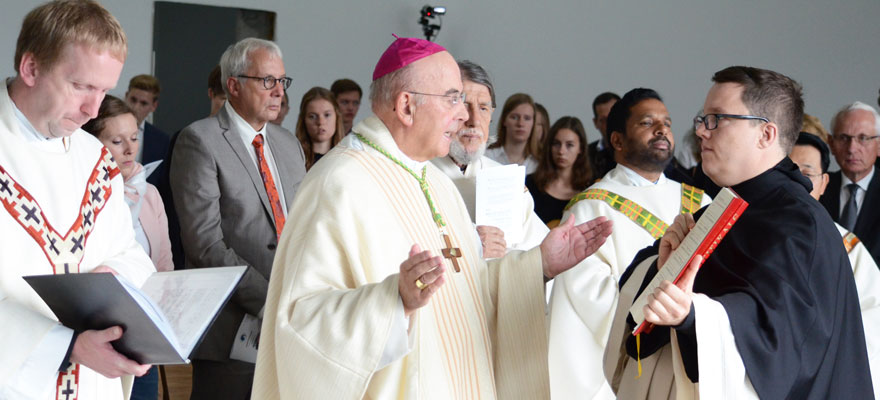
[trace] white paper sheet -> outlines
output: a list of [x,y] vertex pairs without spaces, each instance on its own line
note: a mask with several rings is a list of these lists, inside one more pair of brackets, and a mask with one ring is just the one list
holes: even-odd
[[245,314],[237,332],[230,355],[231,359],[254,363],[257,356],[262,320],[249,314]]
[[146,294],[160,307],[175,332],[180,345],[179,349],[184,357],[190,353],[195,346],[197,341],[218,312],[225,299],[237,284],[247,267],[223,267],[215,268],[193,269],[155,273],[145,282],[141,289]]
[[479,170],[476,179],[475,221],[477,225],[495,226],[504,232],[506,243],[516,243],[521,240],[522,232],[523,199],[525,175],[525,166],[511,164]]

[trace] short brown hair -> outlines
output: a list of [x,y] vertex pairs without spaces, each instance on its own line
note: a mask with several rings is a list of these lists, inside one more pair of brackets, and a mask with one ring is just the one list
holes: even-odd
[[134,89],[138,89],[146,91],[154,95],[154,101],[158,100],[160,91],[161,91],[160,84],[158,79],[150,75],[144,74],[134,76],[131,80],[130,79],[128,90]]
[[785,75],[769,70],[743,66],[731,66],[715,73],[711,81],[717,83],[734,83],[742,85],[744,89],[741,100],[752,115],[768,118],[779,127],[779,138],[780,144],[785,154],[789,154],[797,139],[803,122],[804,106],[802,89],[801,85]]
[[353,91],[357,91],[359,94],[359,98],[362,98],[363,93],[361,88],[355,81],[346,78],[337,80],[331,85],[330,90],[335,96],[337,96],[342,93]]
[[133,112],[126,102],[114,96],[108,94],[104,98],[100,106],[99,105],[98,115],[82,126],[82,129],[96,137],[99,137],[104,130],[107,119],[126,114],[134,114]]
[[24,19],[17,42],[14,61],[14,68],[18,74],[23,55],[31,52],[41,68],[49,70],[56,64],[66,45],[79,44],[101,51],[107,51],[117,60],[125,62],[127,50],[127,41],[126,36],[119,22],[102,6],[91,0],[59,0],[44,4],[30,11]]

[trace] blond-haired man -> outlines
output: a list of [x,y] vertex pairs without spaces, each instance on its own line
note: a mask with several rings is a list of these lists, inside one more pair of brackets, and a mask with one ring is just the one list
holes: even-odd
[[127,390],[117,377],[143,374],[150,366],[138,364],[115,351],[109,343],[122,336],[122,327],[76,332],[58,323],[53,313],[20,277],[28,275],[106,271],[116,273],[139,285],[154,270],[149,258],[135,240],[129,210],[123,199],[123,179],[114,161],[98,140],[79,128],[96,114],[105,93],[116,85],[127,51],[126,37],[117,20],[94,1],[57,1],[38,6],[25,17],[16,47],[15,60],[16,75],[0,87],[0,225],[0,341],[0,398],[123,399]]

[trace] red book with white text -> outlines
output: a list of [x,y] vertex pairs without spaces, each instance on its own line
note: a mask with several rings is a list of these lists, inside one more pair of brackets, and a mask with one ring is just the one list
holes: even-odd
[[670,281],[676,285],[682,277],[686,268],[697,255],[703,255],[702,263],[707,259],[748,206],[748,203],[729,188],[723,188],[708,207],[682,242],[672,253],[642,293],[638,296],[629,310],[637,326],[632,335],[650,332],[653,327],[652,323],[644,321],[643,308],[647,303],[648,298],[663,281]]

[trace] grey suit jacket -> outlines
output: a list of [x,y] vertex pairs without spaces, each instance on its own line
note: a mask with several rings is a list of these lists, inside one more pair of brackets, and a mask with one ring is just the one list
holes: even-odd
[[[267,193],[257,167],[231,121],[231,116],[224,107],[214,116],[193,123],[181,131],[172,156],[170,181],[176,210],[180,221],[182,243],[185,251],[187,268],[197,268],[242,265],[249,267],[236,290],[191,358],[218,361],[227,360],[239,325],[245,313],[257,315],[264,305],[277,242],[273,216]],[[279,176],[272,177],[283,190],[286,208],[292,203],[297,189],[306,172],[301,145],[292,133],[279,126],[267,124],[265,139],[271,149]],[[296,217],[289,215],[287,222]]]

